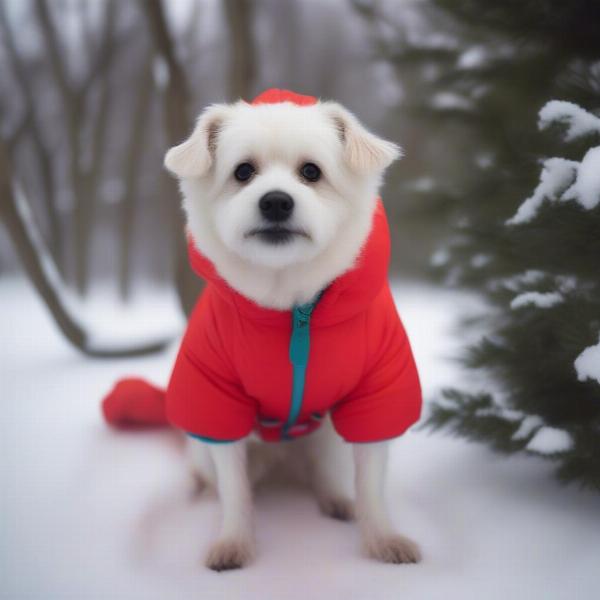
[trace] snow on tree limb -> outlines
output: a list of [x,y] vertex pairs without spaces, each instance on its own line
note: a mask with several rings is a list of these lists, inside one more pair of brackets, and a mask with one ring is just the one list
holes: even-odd
[[574,363],[575,368],[579,381],[584,381],[588,379],[595,380],[600,384],[600,334],[598,344],[586,348],[576,359]]
[[522,419],[520,426],[513,434],[512,439],[516,441],[525,440],[534,434],[535,431],[540,429],[544,425],[544,421],[537,415],[529,415]]
[[566,452],[572,449],[573,445],[573,441],[569,433],[561,429],[548,426],[542,426],[535,434],[525,448],[529,451],[538,454],[548,455],[553,454]]
[[578,202],[587,210],[591,210],[597,206],[600,202],[600,146],[589,149],[579,165],[577,171],[577,176],[575,182],[566,190],[562,196],[562,200],[574,200]]
[[585,110],[572,102],[553,100],[547,103],[540,111],[538,125],[540,129],[544,129],[553,124],[563,124],[567,126],[564,136],[565,141],[571,141],[583,136],[594,134],[600,134],[600,118]]
[[[587,210],[591,210],[600,204],[600,145],[588,150],[581,162],[573,161],[557,157],[544,160],[539,183],[532,195],[520,205],[515,215],[506,221],[506,225],[516,225],[530,222],[538,213],[545,200],[552,202],[563,201],[575,201]],[[539,112],[539,126],[542,130],[555,122],[567,125],[564,140],[570,141],[586,135],[600,134],[600,118],[570,102],[553,100],[547,103]]]
[[506,225],[515,225],[530,222],[537,214],[545,199],[552,201],[557,201],[567,189],[571,189],[577,175],[579,163],[561,158],[551,158],[544,161],[539,183],[532,195],[522,203],[513,217],[506,221]]
[[563,302],[564,298],[559,292],[550,292],[542,293],[533,291],[535,292],[526,292],[518,295],[511,301],[510,306],[512,309],[516,309],[528,306],[535,306],[539,308],[549,308]]

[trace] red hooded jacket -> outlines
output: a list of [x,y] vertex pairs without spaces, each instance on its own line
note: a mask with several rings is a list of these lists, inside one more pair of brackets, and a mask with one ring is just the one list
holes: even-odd
[[[389,230],[383,204],[378,200],[370,233],[353,267],[330,284],[322,293],[317,302],[286,311],[263,308],[234,290],[220,277],[212,263],[189,241],[189,255],[192,267],[207,283],[192,314],[178,354],[166,394],[166,417],[172,425],[206,441],[223,442],[242,439],[255,429],[266,442],[293,438],[314,430],[326,413],[330,413],[335,429],[347,442],[374,442],[399,436],[419,419],[421,407],[421,394],[418,376],[408,339],[393,302],[387,279],[390,250]],[[315,99],[279,90],[269,90],[254,102],[292,101],[301,104],[315,103]],[[158,392],[147,387],[148,399]],[[113,398],[127,395],[125,388]]]

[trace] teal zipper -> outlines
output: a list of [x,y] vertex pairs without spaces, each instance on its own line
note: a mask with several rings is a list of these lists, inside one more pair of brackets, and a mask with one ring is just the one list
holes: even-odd
[[292,311],[292,331],[289,348],[289,356],[293,369],[292,390],[290,408],[287,420],[282,428],[282,439],[290,439],[288,432],[298,418],[302,404],[310,347],[310,322],[311,316],[321,296],[321,292],[312,302],[295,306]]

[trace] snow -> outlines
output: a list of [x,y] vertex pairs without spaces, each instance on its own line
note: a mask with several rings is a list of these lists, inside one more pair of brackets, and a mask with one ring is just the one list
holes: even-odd
[[430,259],[431,266],[436,267],[441,267],[448,263],[450,256],[450,251],[446,248],[438,248],[432,255]]
[[544,129],[555,123],[560,123],[566,125],[567,127],[564,137],[567,142],[589,134],[600,133],[600,118],[599,118],[575,104],[567,101],[551,100],[540,110],[538,124],[540,129]]
[[[381,565],[360,556],[356,527],[320,517],[312,497],[302,490],[267,487],[256,493],[256,513],[259,553],[257,561],[244,571],[216,574],[203,568],[202,558],[215,532],[219,504],[211,497],[193,498],[178,436],[170,431],[119,433],[107,429],[100,419],[99,400],[118,377],[135,373],[165,384],[178,344],[161,354],[137,359],[95,360],[80,355],[62,339],[31,287],[20,280],[0,279],[0,376],[4,411],[0,430],[0,597],[10,599],[152,599],[178,598],[307,600],[312,599],[385,600],[394,598],[463,600],[596,598],[600,584],[597,560],[600,552],[600,496],[557,485],[546,462],[536,457],[505,457],[492,454],[484,446],[414,429],[393,445],[387,492],[398,527],[421,543],[425,559],[419,566]],[[450,359],[464,343],[464,331],[458,327],[458,315],[473,315],[481,306],[470,296],[433,287],[399,282],[392,288],[411,339],[427,397],[444,385],[471,382]]]
[[512,439],[516,441],[520,440],[524,440],[530,437],[535,430],[541,428],[544,423],[540,417],[536,415],[528,415],[522,420],[520,425],[516,432],[513,434]]
[[464,70],[476,69],[486,65],[489,59],[488,51],[484,47],[478,46],[473,46],[459,55],[457,62],[457,68]]
[[529,222],[536,216],[545,199],[553,201],[558,200],[564,191],[571,186],[576,176],[579,163],[561,158],[551,158],[544,161],[540,181],[533,194],[522,203],[518,209],[516,214],[505,223],[508,225],[514,225]]
[[419,177],[409,184],[405,185],[405,189],[421,193],[427,193],[433,191],[435,188],[435,180],[431,177],[426,176],[424,177]]
[[[591,210],[600,204],[600,145],[588,150],[580,162],[555,157],[544,160],[540,181],[533,194],[522,203],[513,217],[506,221],[507,226],[529,222],[536,216],[544,201],[577,201],[585,210]],[[567,124],[565,140],[569,141],[593,133],[600,134],[600,118],[569,102],[553,100],[547,103],[539,113],[539,126],[544,129],[553,123]]]
[[482,169],[488,169],[494,165],[494,155],[490,152],[480,152],[475,156],[474,161],[477,166]]
[[545,455],[565,452],[571,449],[573,445],[572,437],[565,431],[552,427],[546,426],[540,428],[535,434],[526,447],[527,450]]
[[535,269],[528,269],[528,270],[513,276],[505,278],[500,282],[505,288],[517,292],[522,286],[536,284],[542,281],[546,275],[543,271]]
[[541,292],[525,292],[518,295],[512,300],[510,305],[512,309],[517,309],[529,306],[535,306],[539,308],[549,308],[558,304],[564,300],[562,294],[555,292],[539,293]]
[[475,411],[475,416],[484,418],[487,417],[495,417],[514,422],[521,421],[524,417],[523,413],[515,410],[504,407],[493,407],[489,408],[485,408],[479,409]]
[[479,253],[472,256],[470,260],[470,264],[473,268],[480,269],[488,265],[493,259],[491,255],[482,253]]
[[165,60],[162,56],[157,55],[153,58],[152,69],[154,82],[157,89],[161,90],[165,90],[169,83],[170,77],[170,73],[169,66]]
[[432,108],[439,110],[447,110],[470,111],[474,108],[472,101],[465,97],[453,92],[438,92],[432,97],[431,104]]
[[155,340],[166,340],[173,339],[184,329],[185,321],[180,311],[178,299],[172,290],[158,289],[150,287],[136,289],[131,302],[125,305],[108,289],[93,289],[89,299],[80,304],[79,311],[89,333],[89,345],[94,348],[108,348],[117,349],[130,347],[132,339],[141,345],[151,344]]
[[600,202],[600,146],[588,150],[578,167],[576,181],[562,194],[562,200],[576,200],[585,210],[590,210],[596,207]]
[[600,334],[598,344],[586,348],[576,359],[574,365],[579,380],[584,381],[588,379],[595,380],[600,384]]

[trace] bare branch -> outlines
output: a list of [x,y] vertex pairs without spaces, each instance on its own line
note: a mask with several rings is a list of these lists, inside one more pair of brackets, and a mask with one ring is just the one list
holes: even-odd
[[148,60],[139,78],[136,96],[133,106],[133,114],[131,122],[131,132],[125,154],[126,158],[125,162],[124,183],[125,189],[122,200],[122,212],[120,222],[121,232],[121,250],[119,276],[119,288],[123,299],[129,298],[130,290],[130,254],[134,216],[135,202],[139,178],[139,167],[141,166],[144,153],[144,144],[146,129],[146,123],[151,103],[151,96],[153,83],[152,62]]
[[82,352],[91,356],[106,357],[132,356],[150,353],[163,349],[170,341],[171,337],[161,338],[149,342],[138,344],[134,342],[127,346],[96,346],[85,328],[73,314],[63,291],[65,288],[53,261],[47,252],[42,238],[36,225],[26,197],[13,182],[10,165],[4,144],[0,144],[0,215],[6,226],[27,274],[41,296],[60,330],[71,343]]
[[114,37],[116,8],[114,0],[107,0],[102,31],[100,38],[100,44],[98,49],[92,58],[90,66],[88,70],[88,75],[83,81],[78,91],[81,97],[81,102],[85,103],[86,96],[93,84],[96,78],[103,75],[107,72],[114,57],[116,44]]
[[[69,151],[69,175],[74,201],[74,233],[75,277],[77,288],[82,295],[87,291],[87,284],[90,223],[95,196],[95,186],[101,166],[99,160],[105,137],[108,99],[106,87],[107,74],[114,56],[115,46],[114,34],[115,24],[115,0],[107,0],[100,46],[87,77],[78,88],[69,81],[68,73],[55,23],[50,12],[47,0],[35,0],[36,14],[47,49],[51,72],[57,85],[62,101]],[[93,82],[101,76],[100,103],[96,126],[93,131],[93,166],[91,175],[85,171],[80,163],[81,149],[81,132],[88,96]]]
[[27,132],[31,137],[42,180],[44,202],[49,224],[49,247],[55,261],[61,265],[60,230],[60,223],[55,202],[55,183],[50,154],[44,140],[38,119],[32,86],[30,78],[26,74],[26,70],[18,52],[13,33],[6,14],[4,4],[0,3],[0,29],[12,71],[19,86],[23,101],[24,114],[19,128],[14,131],[9,142],[9,152],[13,152],[11,146],[17,143],[23,133]]
[[35,7],[37,16],[44,35],[49,59],[53,70],[54,70],[57,82],[64,95],[68,95],[70,88],[66,68],[64,64],[58,37],[46,0],[35,0]]
[[115,9],[113,1],[109,1],[106,6],[102,39],[97,55],[97,59],[88,79],[77,93],[81,95],[83,107],[88,102],[86,97],[95,78],[97,77],[98,99],[95,117],[91,128],[90,159],[89,164],[80,175],[81,181],[80,193],[83,195],[75,201],[78,211],[75,234],[78,251],[77,264],[80,289],[85,296],[89,283],[89,257],[91,233],[97,197],[98,184],[102,173],[106,154],[105,149],[109,122],[111,110],[110,69],[115,53]]

